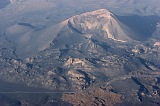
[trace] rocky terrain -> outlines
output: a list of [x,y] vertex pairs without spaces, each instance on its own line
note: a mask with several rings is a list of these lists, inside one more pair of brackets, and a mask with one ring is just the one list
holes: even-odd
[[[73,10],[78,2],[76,2],[71,0],[59,2],[55,0],[35,0],[35,2],[28,0],[17,0],[0,9],[0,32],[0,78],[1,82],[0,91],[0,104],[7,105],[23,106],[27,105],[31,106],[42,105],[50,106],[55,105],[62,105],[88,106],[92,105],[97,106],[124,106],[128,105],[139,106],[149,106],[151,105],[156,106],[160,105],[160,40],[160,26],[159,28],[160,19],[157,5],[159,2],[155,0],[151,3],[151,7],[148,7],[148,3],[144,4],[144,1],[138,2],[135,0],[113,0],[112,2],[108,0],[107,4],[111,11],[107,10],[105,6],[103,5],[104,1],[97,3],[105,9],[98,9],[95,7],[84,10],[86,5],[85,3],[79,11],[80,12],[68,11],[62,15],[61,13],[61,9],[53,10],[57,8],[63,7],[65,2],[66,9],[71,6]],[[126,11],[118,10],[111,7],[118,5],[118,9],[125,4],[135,5],[138,12],[132,11],[133,8]],[[82,2],[94,5],[92,1],[83,0]],[[12,9],[16,9],[16,13],[12,14]],[[138,16],[143,13],[146,16]],[[71,2],[75,5],[66,4]],[[125,15],[129,13],[136,15]],[[155,1],[157,4],[153,5]],[[140,9],[144,6],[143,10]],[[154,9],[154,14],[152,14]]]

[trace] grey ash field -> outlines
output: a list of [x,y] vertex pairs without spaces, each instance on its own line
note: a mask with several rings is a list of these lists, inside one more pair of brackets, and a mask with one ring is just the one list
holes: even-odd
[[74,0],[2,0],[0,2],[0,106],[85,106],[159,106],[160,104],[160,6],[160,0],[113,0],[82,0],[80,1]]

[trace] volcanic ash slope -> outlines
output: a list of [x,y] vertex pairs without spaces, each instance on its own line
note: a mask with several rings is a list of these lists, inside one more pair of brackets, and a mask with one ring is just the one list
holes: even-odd
[[123,25],[112,13],[105,9],[101,9],[94,11],[85,13],[78,15],[72,17],[66,20],[65,19],[65,24],[64,26],[59,32],[56,36],[52,43],[56,48],[61,49],[67,46],[67,47],[72,48],[73,48],[74,45],[74,48],[84,51],[91,49],[93,49],[90,51],[95,51],[96,47],[94,46],[96,42],[101,44],[103,42],[107,42],[107,40],[111,40],[117,42],[129,42],[133,41],[132,36],[136,35],[135,34],[134,32],[130,30],[127,26]]
[[91,34],[100,39],[112,39],[118,41],[124,42],[129,41],[131,40],[129,36],[132,36],[133,34],[130,29],[129,29],[120,22],[118,20],[112,13],[105,9],[100,9],[95,11],[89,12],[79,15],[73,16],[73,17],[69,19],[68,24],[69,27],[76,32],[82,34]]
[[89,12],[79,15],[74,16],[64,21],[59,24],[53,26],[49,26],[42,28],[38,28],[29,23],[19,23],[10,27],[6,30],[6,34],[7,38],[17,44],[16,51],[16,53],[22,55],[27,53],[28,55],[27,56],[23,55],[26,57],[44,50],[49,47],[51,43],[56,44],[56,47],[60,47],[68,45],[74,45],[74,43],[77,43],[86,45],[84,38],[97,40],[100,42],[110,39],[116,41],[125,42],[129,42],[133,40],[129,37],[134,35],[134,33],[124,25],[120,23],[117,19],[112,13],[105,9],[101,9],[95,11]]

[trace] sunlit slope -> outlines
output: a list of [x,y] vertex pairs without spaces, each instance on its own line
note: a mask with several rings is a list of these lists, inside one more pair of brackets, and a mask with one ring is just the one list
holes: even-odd
[[[29,56],[40,51],[44,50],[52,45],[53,45],[58,48],[63,47],[67,46],[66,45],[70,46],[76,44],[79,46],[83,44],[85,46],[89,44],[94,40],[96,40],[99,42],[106,42],[107,39],[116,41],[117,42],[131,42],[135,40],[139,40],[148,39],[148,36],[144,36],[140,33],[136,32],[126,25],[118,20],[114,14],[105,9],[101,9],[89,12],[88,12],[78,15],[76,15],[60,23],[55,25],[43,26],[35,26],[31,24],[33,23],[20,23],[13,25],[6,29],[5,36],[6,34],[7,38],[17,44],[16,51],[17,55],[24,55]],[[138,39],[133,39],[135,38],[140,38]]]

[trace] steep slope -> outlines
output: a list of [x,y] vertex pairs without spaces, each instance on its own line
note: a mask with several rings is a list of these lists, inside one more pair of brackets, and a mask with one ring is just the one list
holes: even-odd
[[[105,9],[100,9],[95,11],[89,12],[79,15],[73,17],[69,19],[68,24],[69,27],[73,30],[81,34],[92,34],[98,38],[101,39],[111,39],[124,42],[127,41],[132,40],[127,36],[130,35],[134,35],[128,31],[130,31],[130,30],[120,23],[112,13]],[[101,37],[103,38],[100,38]]]
[[43,50],[49,47],[51,43],[58,47],[77,44],[77,49],[81,45],[83,45],[83,50],[87,49],[87,47],[93,47],[94,43],[92,44],[91,45],[92,40],[97,40],[100,42],[110,39],[117,41],[124,42],[129,42],[133,40],[128,36],[130,36],[134,33],[131,33],[130,29],[120,23],[112,13],[107,10],[103,9],[102,9],[91,12],[88,12],[80,15],[74,16],[61,23],[57,25],[49,26],[45,27],[41,26],[35,26],[29,23],[19,23],[12,26],[6,29],[5,36],[6,34],[7,38],[17,44],[16,50],[16,54],[21,55],[23,55],[23,57],[27,57],[33,54]]

